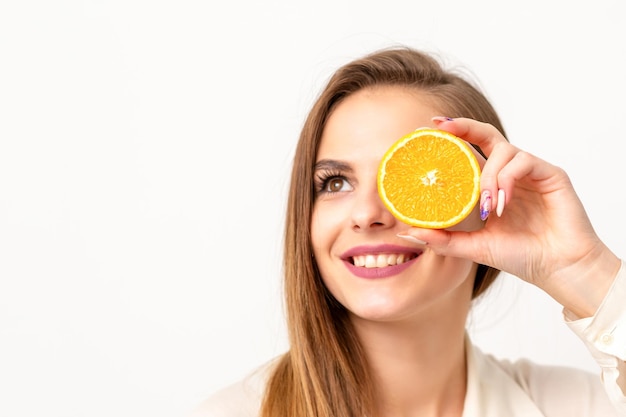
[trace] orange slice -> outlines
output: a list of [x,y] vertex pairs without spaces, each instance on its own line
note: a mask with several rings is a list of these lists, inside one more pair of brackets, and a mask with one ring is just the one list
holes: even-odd
[[417,130],[401,138],[385,153],[379,166],[377,182],[379,195],[385,205],[396,218],[407,224],[423,228],[441,229],[450,227],[460,222],[470,214],[478,201],[480,190],[480,166],[469,145],[461,139],[445,131],[425,128]]

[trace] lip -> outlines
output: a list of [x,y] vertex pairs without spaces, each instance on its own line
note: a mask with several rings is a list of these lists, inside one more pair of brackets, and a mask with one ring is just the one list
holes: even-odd
[[[424,251],[397,245],[383,244],[385,245],[370,245],[358,246],[350,249],[341,255],[341,259],[348,270],[354,275],[361,278],[372,279],[387,278],[399,274],[416,262]],[[352,263],[351,258],[358,255],[377,254],[395,254],[416,254],[417,256],[409,261],[396,265],[379,268],[373,268],[357,267]]]

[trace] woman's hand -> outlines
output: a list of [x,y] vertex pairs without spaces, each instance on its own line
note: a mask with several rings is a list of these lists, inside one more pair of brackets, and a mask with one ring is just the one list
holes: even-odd
[[561,169],[510,144],[494,126],[468,119],[451,119],[433,118],[438,128],[448,131],[481,148],[488,157],[481,174],[481,209],[490,209],[484,227],[474,231],[411,229],[405,233],[426,242],[432,250],[440,255],[462,257],[503,270],[543,289],[565,307],[580,317],[593,315],[607,292],[620,266],[620,261],[598,238],[566,173]]

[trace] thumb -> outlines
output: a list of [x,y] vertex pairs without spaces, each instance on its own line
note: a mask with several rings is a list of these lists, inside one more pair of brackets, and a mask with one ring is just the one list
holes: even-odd
[[452,231],[441,229],[427,229],[412,227],[405,232],[399,233],[397,236],[412,242],[421,244],[426,246],[438,255],[465,258],[475,260],[471,249],[471,245],[469,233],[461,231]]

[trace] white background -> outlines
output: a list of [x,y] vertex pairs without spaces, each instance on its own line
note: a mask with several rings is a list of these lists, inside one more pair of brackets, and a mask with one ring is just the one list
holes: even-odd
[[[0,0],[0,416],[179,416],[214,391],[285,349],[280,280],[284,204],[292,153],[304,117],[324,81],[337,66],[380,47],[405,44],[443,55],[450,64],[465,66],[498,108],[512,142],[567,169],[602,239],[625,258],[624,219],[626,166],[623,150],[626,105],[626,13],[620,0],[572,1],[338,1],[219,1],[158,0],[56,1]],[[586,352],[561,321],[560,308],[543,293],[511,277],[504,277],[472,315],[471,334],[482,348],[501,357],[525,357],[541,362],[596,369]]]

